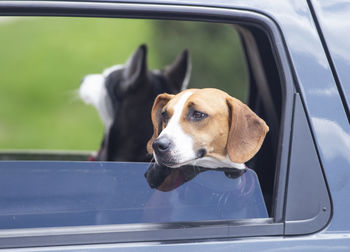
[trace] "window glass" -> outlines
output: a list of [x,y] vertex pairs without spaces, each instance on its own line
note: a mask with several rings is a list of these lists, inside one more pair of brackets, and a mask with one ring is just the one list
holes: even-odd
[[223,171],[210,170],[200,171],[193,167],[186,169],[177,169],[175,174],[163,177],[154,171],[153,177],[146,179],[144,174],[149,168],[149,164],[137,163],[106,163],[90,162],[78,163],[56,162],[0,162],[0,229],[48,227],[97,225],[139,223],[157,223],[220,220],[227,220],[268,217],[264,202],[256,175],[253,171],[249,170],[237,179],[231,177]]

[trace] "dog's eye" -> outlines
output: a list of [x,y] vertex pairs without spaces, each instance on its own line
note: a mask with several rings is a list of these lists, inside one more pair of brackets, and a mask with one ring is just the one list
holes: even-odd
[[165,110],[161,112],[161,120],[166,124],[168,122],[169,118],[168,114],[166,110]]
[[191,119],[197,121],[201,120],[207,117],[208,115],[199,111],[193,111],[192,116],[191,114]]

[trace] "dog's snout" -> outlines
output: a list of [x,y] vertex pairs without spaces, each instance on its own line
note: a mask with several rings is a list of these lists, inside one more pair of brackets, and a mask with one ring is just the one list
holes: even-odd
[[169,139],[166,137],[162,137],[157,139],[153,142],[152,146],[155,152],[162,153],[167,152],[170,147],[171,143]]

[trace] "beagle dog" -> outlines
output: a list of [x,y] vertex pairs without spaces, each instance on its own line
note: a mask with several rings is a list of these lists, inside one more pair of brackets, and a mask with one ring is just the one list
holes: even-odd
[[182,91],[176,95],[172,95],[164,93],[157,96],[153,104],[151,117],[154,129],[153,135],[147,145],[147,151],[154,156],[157,165],[162,167],[175,168],[186,166],[195,166],[205,168],[233,168],[243,171],[246,167],[244,163],[251,159],[259,150],[269,129],[264,120],[258,116],[246,105],[237,99],[230,96],[223,91],[211,88],[203,89],[190,89]]

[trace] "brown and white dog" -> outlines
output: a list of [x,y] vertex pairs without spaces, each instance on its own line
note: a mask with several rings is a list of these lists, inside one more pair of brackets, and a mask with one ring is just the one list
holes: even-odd
[[234,168],[243,171],[246,167],[244,163],[251,159],[259,150],[269,129],[264,120],[258,116],[246,105],[237,99],[220,90],[211,88],[205,89],[190,89],[183,91],[176,95],[164,94],[158,95],[154,102],[152,110],[152,121],[154,128],[154,133],[147,145],[148,152],[153,155],[157,164],[162,167],[175,168],[191,165],[207,168]]

